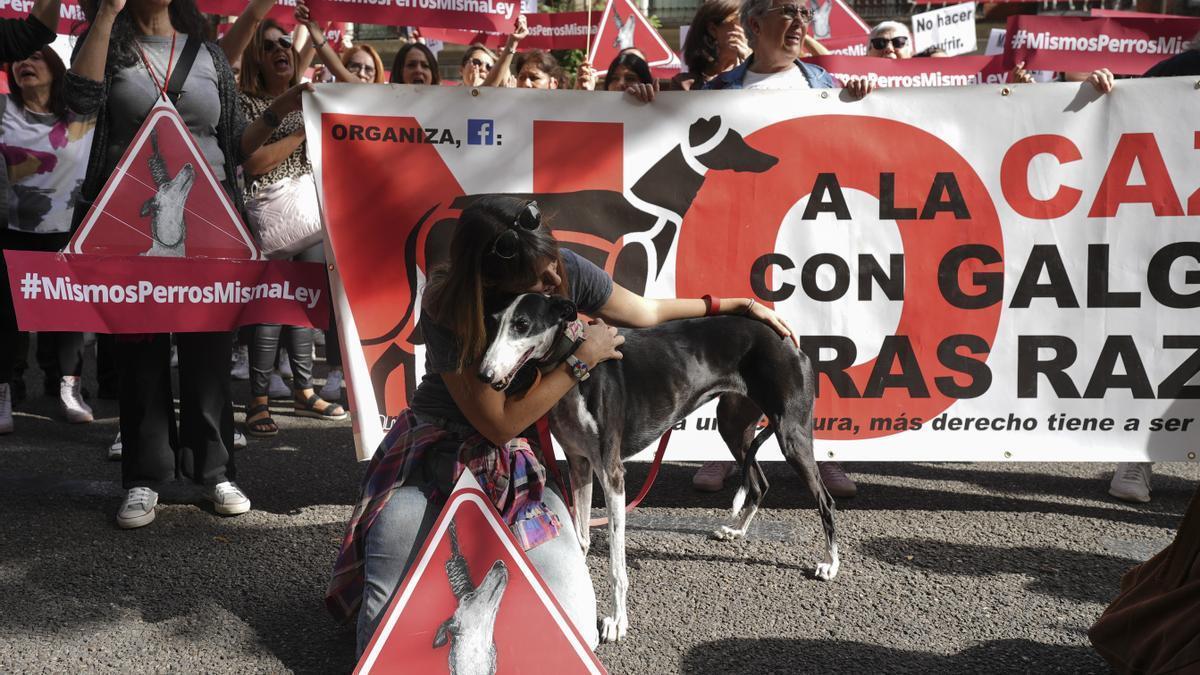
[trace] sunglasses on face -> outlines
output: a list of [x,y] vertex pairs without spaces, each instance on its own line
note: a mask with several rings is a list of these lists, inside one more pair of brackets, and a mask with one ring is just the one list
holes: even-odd
[[897,36],[889,39],[880,37],[871,39],[870,43],[873,49],[878,50],[882,50],[886,49],[889,43],[895,49],[899,50],[907,45],[909,38],[906,36]]
[[517,230],[524,230],[530,232],[537,230],[541,226],[540,211],[535,201],[528,201],[510,226],[498,235],[488,253],[504,260],[510,260],[516,257],[520,251],[520,238]]
[[493,67],[495,65],[489,62],[485,62],[477,58],[472,58],[468,60],[468,64],[489,72]]
[[808,8],[793,4],[786,4],[768,9],[767,13],[774,12],[778,12],[786,19],[791,22],[801,21],[807,23],[811,20],[812,14]]
[[286,36],[280,36],[277,40],[263,39],[263,51],[268,53],[273,51],[277,48],[286,51],[291,49],[293,44],[292,39]]
[[353,62],[345,66],[348,72],[355,73],[365,72],[369,74],[373,74],[376,72],[376,68],[372,65]]

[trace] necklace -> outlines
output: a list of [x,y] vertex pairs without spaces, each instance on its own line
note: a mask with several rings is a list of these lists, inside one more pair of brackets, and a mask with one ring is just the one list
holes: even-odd
[[172,33],[171,50],[168,58],[165,72],[161,83],[156,75],[153,67],[142,48],[140,42],[135,39],[134,43],[137,48],[146,69],[156,88],[165,100],[167,97],[167,87],[169,86],[176,45],[177,32]]

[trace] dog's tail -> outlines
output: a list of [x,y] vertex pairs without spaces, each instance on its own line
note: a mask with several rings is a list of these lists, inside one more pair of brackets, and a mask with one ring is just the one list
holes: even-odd
[[732,504],[732,513],[735,517],[742,511],[747,497],[752,487],[752,481],[758,480],[762,471],[756,460],[756,454],[759,449],[776,431],[775,425],[771,423],[756,435],[745,455],[742,462],[743,483],[738,489]]

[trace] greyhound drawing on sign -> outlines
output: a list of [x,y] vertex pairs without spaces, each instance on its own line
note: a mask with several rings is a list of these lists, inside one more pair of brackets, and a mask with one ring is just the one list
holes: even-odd
[[831,37],[830,15],[833,7],[833,0],[810,0],[809,5],[812,15],[812,19],[813,37],[819,40]]
[[150,136],[152,151],[148,162],[157,192],[141,206],[140,216],[151,218],[150,232],[153,244],[143,255],[165,257],[184,257],[186,235],[185,206],[195,180],[195,170],[191,163],[186,163],[172,179],[158,145],[157,129],[153,129]]
[[614,7],[613,13],[615,25],[617,26],[617,35],[613,43],[613,47],[619,50],[623,50],[634,46],[635,17],[631,14],[623,24],[621,18]]
[[467,560],[461,553],[455,524],[452,520],[449,528],[451,554],[445,565],[452,592],[459,601],[455,613],[439,627],[432,645],[437,648],[450,643],[449,668],[451,675],[493,675],[496,671],[496,650],[493,637],[497,613],[508,582],[508,569],[502,560],[495,561],[478,587],[473,584]]
[[[645,293],[649,281],[658,277],[666,263],[680,227],[709,171],[764,173],[776,165],[779,159],[749,145],[740,133],[726,125],[720,116],[695,120],[689,127],[686,138],[660,158],[625,192],[613,190],[585,190],[557,193],[511,193],[515,197],[537,200],[544,219],[565,245],[611,273],[616,283],[636,293]],[[404,314],[386,334],[362,338],[362,345],[389,345],[369,367],[376,400],[384,404],[387,381],[397,369],[403,369],[406,392],[410,395],[415,389],[413,350],[399,339],[417,320],[417,268],[410,264],[407,269],[410,293]],[[420,238],[424,237],[422,269],[426,271],[449,259],[449,248],[457,217],[439,217],[447,211],[431,204],[405,242],[405,260],[419,260]],[[477,194],[456,198],[448,210],[459,212],[487,194]],[[412,330],[411,344],[421,344],[420,330]]]

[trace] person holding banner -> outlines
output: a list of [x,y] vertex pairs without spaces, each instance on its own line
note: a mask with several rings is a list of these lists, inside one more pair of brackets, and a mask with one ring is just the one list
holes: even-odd
[[529,35],[527,20],[523,14],[519,14],[514,22],[514,30],[506,39],[505,45],[498,54],[499,59],[487,76],[483,86],[491,86],[506,87],[513,86],[510,68],[521,41]]
[[390,598],[414,560],[455,481],[466,470],[475,475],[582,636],[593,646],[598,642],[594,593],[586,564],[561,495],[546,480],[533,427],[585,374],[565,364],[537,377],[526,391],[513,397],[492,389],[475,372],[487,345],[485,314],[518,293],[558,294],[570,298],[581,312],[596,318],[574,355],[590,369],[609,359],[619,359],[623,339],[608,324],[645,328],[672,320],[723,314],[743,314],[770,325],[784,339],[797,339],[775,312],[749,299],[646,299],[614,283],[606,272],[560,245],[540,216],[536,203],[506,196],[480,198],[461,212],[450,246],[450,263],[434,270],[422,297],[420,326],[426,343],[426,372],[411,401],[377,449],[364,477],[362,492],[348,524],[326,596],[326,605],[336,618],[347,621],[357,617],[359,652],[368,644]]
[[[269,105],[269,112],[247,126],[240,110],[233,73],[219,45],[207,41],[209,27],[193,0],[128,0],[104,0],[89,9],[89,26],[66,78],[67,106],[76,113],[96,116],[97,121],[89,160],[74,215],[76,226],[82,219],[158,100],[174,103],[213,173],[237,209],[243,210],[242,194],[235,181],[235,169],[268,138],[274,123],[300,107],[301,93],[312,87],[298,84]],[[201,485],[218,514],[235,515],[250,510],[250,501],[234,482],[236,472],[232,451],[234,430],[230,378],[232,333],[177,333],[181,418],[176,429],[170,371],[170,334],[118,336],[123,485],[127,492],[116,517],[120,528],[138,528],[153,522],[158,495],[153,487],[182,475]]]
[[43,46],[48,44],[54,40],[60,16],[60,0],[35,0],[29,16],[24,19],[0,19],[0,62],[11,62],[25,59]]
[[[70,240],[73,195],[86,167],[95,117],[69,112],[63,91],[66,67],[52,48],[43,47],[25,59],[8,64],[5,70],[13,91],[0,100],[0,155],[7,160],[7,222],[0,226],[0,434],[13,432],[12,387],[15,361],[22,348],[15,315],[2,250],[61,251]],[[76,332],[45,332],[38,335],[39,355],[46,347],[57,356],[58,393],[67,422],[74,423],[93,422],[92,410],[82,398],[83,333]]]

